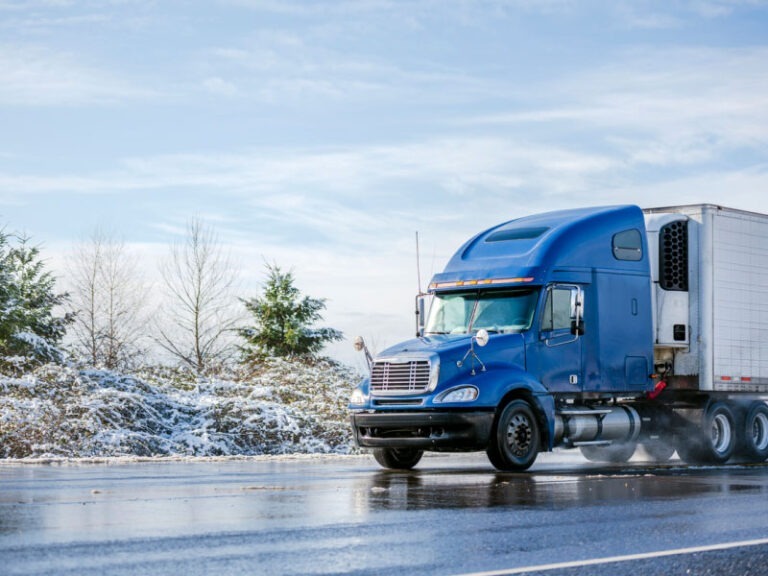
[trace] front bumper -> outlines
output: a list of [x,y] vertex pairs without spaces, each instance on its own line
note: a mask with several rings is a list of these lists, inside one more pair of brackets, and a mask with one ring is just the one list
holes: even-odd
[[356,445],[365,448],[413,448],[436,451],[455,451],[484,450],[488,446],[494,418],[494,411],[465,411],[383,412],[364,412],[354,413],[350,417]]

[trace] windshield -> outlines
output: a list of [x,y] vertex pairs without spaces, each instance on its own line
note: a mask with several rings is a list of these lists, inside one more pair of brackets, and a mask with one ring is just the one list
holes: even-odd
[[528,329],[532,323],[538,292],[534,289],[459,292],[435,294],[430,310],[425,332],[427,334],[465,334],[483,329],[491,333],[502,333],[519,332]]

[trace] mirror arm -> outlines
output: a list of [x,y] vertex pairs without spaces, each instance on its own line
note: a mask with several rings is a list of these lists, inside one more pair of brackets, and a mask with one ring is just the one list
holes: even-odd
[[481,372],[486,372],[486,367],[475,351],[474,346],[476,340],[479,346],[484,347],[488,341],[488,335],[487,331],[481,329],[476,335],[472,335],[470,339],[470,347],[461,360],[457,361],[456,366],[461,368],[469,356],[472,360],[471,376],[475,376],[476,372],[474,364],[475,360],[480,364]]

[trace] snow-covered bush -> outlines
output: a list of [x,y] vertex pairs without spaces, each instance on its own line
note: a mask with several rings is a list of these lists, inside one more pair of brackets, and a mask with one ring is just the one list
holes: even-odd
[[71,457],[185,455],[200,456],[346,452],[351,451],[351,436],[346,413],[347,398],[358,378],[354,371],[329,360],[318,360],[310,364],[270,358],[260,365],[257,372],[245,373],[235,371],[217,378],[194,376],[191,372],[164,368],[147,369],[131,375],[106,371],[82,370],[46,364],[22,378],[0,377],[0,458],[18,458],[53,456]]

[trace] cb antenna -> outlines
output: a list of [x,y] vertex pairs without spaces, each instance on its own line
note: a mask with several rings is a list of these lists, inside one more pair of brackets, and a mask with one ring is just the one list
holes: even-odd
[[417,272],[418,292],[415,298],[415,308],[416,330],[416,337],[422,336],[422,332],[424,309],[423,293],[421,287],[420,261],[419,242],[419,234],[417,230],[415,233],[416,247],[416,260]]
[[421,295],[422,293],[421,283],[420,264],[419,236],[419,232],[417,231],[415,232],[416,254],[417,280],[418,284],[418,294]]

